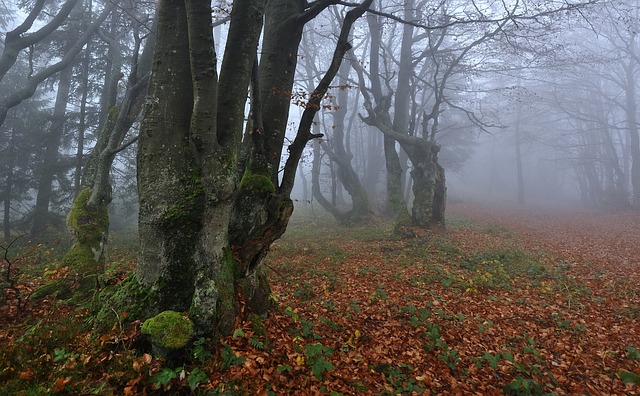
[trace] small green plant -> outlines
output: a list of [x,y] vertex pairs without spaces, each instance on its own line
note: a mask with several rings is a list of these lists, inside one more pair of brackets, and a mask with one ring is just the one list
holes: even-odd
[[261,340],[255,337],[250,337],[248,340],[248,344],[254,348],[259,350],[263,350],[266,348],[265,343]]
[[628,358],[632,360],[640,360],[640,349],[637,349],[631,346],[627,346],[625,349],[627,352],[627,358]]
[[152,376],[151,381],[156,389],[165,389],[170,383],[174,379],[178,377],[178,375],[184,371],[184,367],[174,368],[176,369],[166,367]]
[[371,304],[374,304],[381,300],[387,300],[388,298],[387,294],[382,285],[378,285],[375,290],[370,293],[369,299]]
[[291,372],[293,369],[293,367],[289,365],[279,365],[277,368],[277,372],[280,373],[287,372]]
[[198,340],[194,341],[193,346],[192,354],[194,359],[198,361],[200,364],[204,364],[207,359],[213,355],[211,351],[208,350],[205,346],[205,338],[201,336]]
[[444,362],[451,371],[453,371],[456,369],[457,365],[461,360],[459,353],[456,349],[452,348],[445,347],[442,351],[438,356],[438,359]]
[[207,374],[201,371],[200,370],[200,369],[196,367],[191,371],[187,377],[187,381],[191,390],[195,390],[201,384],[209,382]]
[[397,367],[393,365],[384,364],[375,367],[374,370],[378,371],[383,373],[387,382],[393,390],[385,389],[383,394],[409,394],[414,393],[421,394],[425,391],[411,375],[407,374],[413,372],[413,366],[404,363],[400,363]]
[[302,327],[301,330],[303,337],[310,338],[314,340],[318,340],[322,337],[314,331],[315,324],[309,321],[305,318],[301,316],[300,321]]
[[498,368],[498,364],[501,360],[505,360],[510,362],[514,362],[514,356],[510,353],[498,353],[494,355],[486,351],[483,356],[479,358],[475,357],[472,359],[480,370],[486,362],[492,369],[497,370]]
[[54,353],[53,361],[56,362],[67,361],[65,360],[75,359],[79,357],[79,355],[80,354],[67,352],[63,349],[56,349],[55,348]]
[[508,395],[518,396],[535,395],[544,395],[546,394],[542,385],[536,382],[532,379],[524,378],[518,375],[512,382],[507,385],[503,387],[503,392]]
[[620,379],[626,384],[631,384],[640,385],[640,375],[637,374],[632,372],[622,371],[619,374]]
[[173,368],[165,367],[151,378],[151,381],[156,389],[163,389],[166,391],[169,386],[174,379],[183,379],[186,377],[188,385],[193,392],[199,385],[209,381],[207,374],[201,371],[196,367],[187,375],[184,367]]
[[324,317],[321,317],[317,319],[319,320],[319,321],[332,329],[336,331],[344,331],[344,326],[329,319]]
[[298,298],[302,300],[309,300],[315,297],[315,293],[311,285],[307,282],[303,282],[299,284],[298,284],[295,289],[293,293],[294,297]]
[[222,365],[221,365],[223,369],[229,369],[230,367],[244,363],[245,359],[243,356],[236,355],[232,348],[228,344],[223,344],[223,348],[221,352],[222,361]]
[[424,334],[428,337],[428,342],[422,348],[430,352],[436,348],[446,348],[447,344],[441,338],[439,325],[431,323],[426,323],[426,330]]
[[307,358],[306,363],[311,366],[311,369],[316,379],[321,380],[324,372],[333,370],[334,368],[331,362],[326,359],[329,358],[333,355],[333,348],[324,346],[320,343],[305,345],[304,348],[304,354]]
[[478,330],[482,333],[483,333],[487,330],[492,326],[493,326],[493,321],[480,317],[476,318],[475,318],[478,323],[477,322]]
[[[624,371],[621,371],[619,374],[620,379],[626,384],[633,384],[640,385],[640,375],[636,373]],[[640,360],[640,349],[637,349],[631,346],[627,346],[625,349],[627,353],[627,358],[633,360]]]

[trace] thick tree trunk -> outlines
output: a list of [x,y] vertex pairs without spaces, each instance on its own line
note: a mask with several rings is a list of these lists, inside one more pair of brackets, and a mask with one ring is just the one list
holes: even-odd
[[[160,3],[156,51],[147,107],[138,151],[138,185],[140,201],[140,256],[136,270],[137,282],[152,293],[149,314],[155,314],[167,310],[188,311],[195,324],[198,333],[229,334],[240,306],[238,298],[241,283],[250,275],[256,278],[252,266],[236,256],[239,252],[232,250],[229,229],[235,203],[237,176],[236,162],[242,128],[244,104],[261,25],[262,6],[260,1],[245,1],[234,4],[226,56],[222,66],[218,92],[209,6],[175,0],[165,0]],[[243,191],[261,193],[263,199],[269,199],[270,179],[261,184],[264,177],[258,170],[244,175],[238,195],[242,196]],[[217,116],[215,111],[216,95],[219,106]]]
[[[245,103],[261,30],[264,4],[259,0],[239,0],[234,2],[225,54],[217,81],[209,5],[205,2],[186,2],[179,0],[161,0],[159,7],[159,24],[153,70],[138,152],[138,184],[140,203],[140,255],[136,272],[135,289],[137,312],[146,317],[167,311],[186,311],[193,322],[197,334],[210,334],[217,337],[231,333],[238,314],[247,310],[262,312],[269,307],[269,287],[262,269],[263,260],[271,244],[283,234],[294,207],[289,197],[302,149],[313,136],[308,132],[315,112],[306,112],[312,107],[317,110],[319,101],[323,97],[348,45],[345,34],[341,34],[339,42],[340,56],[335,55],[332,65],[302,117],[301,128],[291,147],[283,178],[287,183],[279,187],[272,181],[271,153],[267,148],[261,115],[263,107],[254,103],[251,138],[252,145],[247,164],[240,164],[240,143],[243,131]],[[356,19],[367,8],[357,7]],[[347,14],[346,20],[353,22],[353,10]],[[252,88],[257,91],[259,82],[253,79]]]
[[445,174],[443,169],[438,162],[437,155],[440,148],[435,143],[420,139],[416,144],[408,148],[407,152],[409,153],[413,167],[411,173],[413,184],[414,201],[412,209],[412,223],[417,226],[427,229],[444,225],[444,218],[446,199]]

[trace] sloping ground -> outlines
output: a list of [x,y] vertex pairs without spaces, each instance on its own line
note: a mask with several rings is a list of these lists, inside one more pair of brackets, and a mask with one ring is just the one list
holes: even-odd
[[0,380],[7,381],[5,389],[29,389],[22,394],[238,394],[343,394],[347,395],[388,394],[551,394],[640,395],[640,295],[638,274],[640,257],[640,216],[636,213],[566,213],[538,210],[496,209],[459,205],[449,208],[449,229],[409,240],[393,239],[388,223],[347,229],[336,227],[332,221],[300,213],[283,239],[275,244],[269,257],[269,273],[278,309],[266,319],[248,315],[219,349],[200,339],[193,348],[194,361],[177,370],[162,369],[162,361],[134,350],[139,334],[139,324],[126,328],[115,322],[111,333],[99,337],[78,326],[87,319],[87,313],[56,305],[29,308],[24,324],[11,319],[0,332]]
[[274,291],[283,310],[264,322],[272,347],[263,352],[248,347],[252,327],[245,325],[245,336],[226,340],[233,350],[247,359],[219,377],[221,381],[235,378],[251,391],[269,387],[277,393],[325,393],[364,394],[425,392],[435,394],[540,394],[546,392],[561,394],[640,394],[637,386],[630,383],[640,372],[640,294],[638,276],[640,253],[640,216],[636,214],[581,213],[573,215],[541,211],[522,211],[459,206],[450,209],[451,225],[447,231],[411,241],[389,241],[388,235],[374,235],[379,229],[334,230],[329,238],[318,231],[319,225],[293,228],[289,236],[275,247],[271,265],[279,275],[274,275]]

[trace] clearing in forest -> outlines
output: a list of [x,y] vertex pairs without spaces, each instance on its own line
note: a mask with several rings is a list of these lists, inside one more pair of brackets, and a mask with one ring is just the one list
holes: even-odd
[[[4,304],[0,339],[3,389],[54,393],[143,394],[181,393],[186,394],[504,394],[640,394],[640,214],[579,212],[572,216],[546,210],[521,210],[455,205],[449,209],[448,228],[411,239],[393,238],[388,223],[344,229],[323,218],[304,213],[294,218],[286,235],[273,246],[268,262],[274,302],[279,306],[267,319],[249,315],[217,346],[201,338],[192,348],[193,360],[175,368],[163,367],[163,362],[135,349],[140,344],[139,324],[124,326],[116,322],[110,334],[94,336],[83,323],[90,320],[88,312],[51,301],[35,307],[28,305],[20,316],[8,315],[11,302]],[[123,277],[118,269],[132,264],[130,259],[113,262],[113,281]]]

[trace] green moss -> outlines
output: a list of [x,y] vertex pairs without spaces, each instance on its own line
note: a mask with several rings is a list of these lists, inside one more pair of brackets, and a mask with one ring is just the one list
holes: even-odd
[[259,337],[263,337],[267,338],[267,334],[266,329],[263,322],[261,318],[258,314],[254,313],[250,313],[248,316],[248,320],[251,322],[252,328],[255,334]]
[[108,286],[95,295],[93,306],[93,313],[92,318],[95,326],[99,331],[112,328],[115,323],[119,323],[123,321],[130,322],[138,319],[143,320],[151,316],[154,308],[153,299],[153,292],[139,284],[133,275],[129,275],[125,280],[118,284]]
[[175,311],[164,311],[154,317],[147,320],[143,323],[141,330],[142,334],[146,335],[151,339],[152,343],[163,348],[173,350],[182,348],[190,341],[194,334],[193,322],[188,318]]
[[92,208],[87,205],[92,193],[91,189],[87,188],[82,190],[75,200],[67,220],[68,226],[72,229],[76,236],[76,242],[62,260],[62,266],[69,266],[72,271],[80,274],[91,273],[98,273],[104,257],[103,255],[108,231],[109,223],[108,209],[106,204],[101,204],[96,208]]
[[71,247],[71,248],[65,255],[62,261],[62,266],[72,266],[80,268],[88,267],[89,264],[93,264],[97,262],[95,258],[96,255],[86,245],[76,244]]
[[81,191],[75,200],[67,221],[69,227],[73,229],[78,235],[80,243],[97,241],[99,243],[102,239],[104,234],[108,229],[109,223],[108,210],[107,205],[101,205],[97,208],[90,208],[87,205],[92,193],[92,189],[86,188]]
[[266,193],[271,193],[275,192],[275,186],[271,180],[269,168],[262,166],[262,167],[252,163],[251,165],[247,166],[244,173],[239,186],[240,190],[257,193],[263,192]]
[[71,289],[64,279],[56,279],[41,286],[36,289],[29,297],[30,301],[37,301],[47,296],[51,297],[55,297],[65,299],[69,297],[72,293]]
[[172,222],[186,220],[190,219],[194,213],[200,211],[202,208],[202,200],[204,197],[204,191],[200,176],[194,169],[189,176],[188,186],[184,190],[185,194],[182,199],[166,211],[163,218],[164,222],[173,226]]

